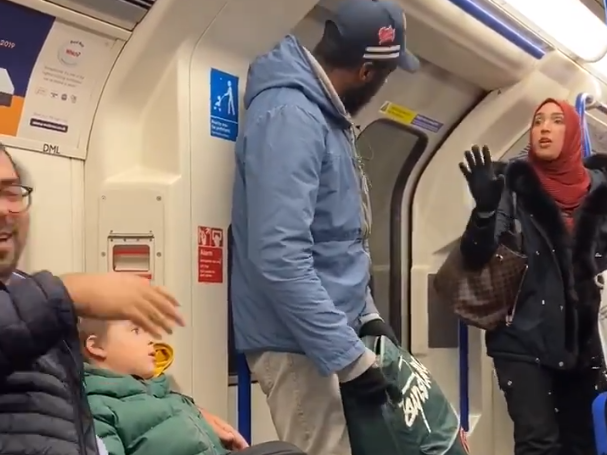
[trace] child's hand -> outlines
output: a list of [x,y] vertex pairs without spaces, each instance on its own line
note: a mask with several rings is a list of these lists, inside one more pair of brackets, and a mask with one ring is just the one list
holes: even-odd
[[236,451],[249,447],[249,445],[239,432],[232,427],[232,426],[218,417],[200,408],[199,408],[203,416],[215,432],[226,449]]

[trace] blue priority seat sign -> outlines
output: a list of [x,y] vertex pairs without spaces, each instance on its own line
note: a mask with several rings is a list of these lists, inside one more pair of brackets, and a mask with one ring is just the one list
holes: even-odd
[[223,139],[230,141],[235,142],[238,135],[239,109],[238,97],[239,91],[239,77],[213,68],[211,68],[210,77],[210,133],[212,137]]

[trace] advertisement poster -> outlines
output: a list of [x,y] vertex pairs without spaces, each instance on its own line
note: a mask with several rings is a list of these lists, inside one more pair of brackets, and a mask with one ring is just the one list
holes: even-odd
[[92,102],[97,103],[92,97],[96,88],[107,76],[112,60],[111,50],[115,39],[98,35],[57,20],[51,16],[4,0],[0,0],[0,135],[13,136],[56,145],[55,152],[59,154],[60,146],[77,148],[81,134],[87,118],[86,112]]

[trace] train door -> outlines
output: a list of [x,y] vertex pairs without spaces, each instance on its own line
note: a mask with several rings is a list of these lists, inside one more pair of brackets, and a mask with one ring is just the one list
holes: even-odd
[[392,327],[405,346],[410,346],[409,314],[408,307],[403,309],[401,288],[402,284],[401,267],[402,263],[400,251],[403,247],[400,234],[401,200],[406,179],[428,145],[428,135],[416,128],[385,119],[378,119],[372,123],[358,136],[357,147],[365,164],[365,168],[371,184],[371,203],[373,211],[373,226],[369,244],[372,255],[372,293],[381,315]]
[[[394,74],[371,105],[360,116],[361,123],[366,126],[358,137],[357,145],[371,182],[371,198],[373,210],[373,226],[370,242],[373,271],[374,296],[382,316],[389,321],[405,346],[427,366],[454,407],[459,410],[462,399],[472,411],[470,416],[471,440],[479,454],[492,448],[492,399],[484,401],[472,391],[474,387],[460,388],[460,377],[475,377],[480,363],[486,361],[484,355],[474,353],[470,362],[471,371],[461,371],[459,356],[458,320],[435,296],[432,289],[432,272],[418,262],[414,255],[432,235],[437,226],[414,226],[413,220],[420,212],[412,207],[412,198],[416,190],[418,178],[440,143],[479,100],[484,96],[483,92],[426,62],[422,74],[411,75],[401,72]],[[425,197],[451,199],[450,182],[438,182],[437,189]],[[491,390],[492,385],[490,377],[487,381],[487,389]],[[449,244],[453,239],[442,238],[443,243]],[[454,206],[462,205],[453,200]]]
[[[438,164],[432,162],[432,166],[417,171],[422,175],[417,179],[412,177],[405,190],[402,206],[408,213],[401,222],[408,249],[402,249],[403,273],[408,273],[408,287],[403,286],[403,311],[409,310],[410,349],[430,370],[442,389],[462,418],[462,422],[468,424],[468,438],[472,453],[492,453],[501,454],[512,453],[512,436],[503,398],[493,377],[491,363],[485,352],[484,337],[479,329],[466,329],[466,344],[460,343],[460,325],[450,309],[434,292],[433,281],[436,272],[452,248],[456,247],[465,224],[462,213],[471,210],[471,202],[463,178],[459,174],[452,180],[437,180],[428,176]],[[444,208],[440,214],[433,213],[438,205]],[[464,150],[453,150],[454,154],[463,155]]]

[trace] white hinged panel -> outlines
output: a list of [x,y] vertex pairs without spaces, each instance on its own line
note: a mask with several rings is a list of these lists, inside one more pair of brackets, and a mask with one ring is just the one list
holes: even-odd
[[[122,272],[132,272],[146,276],[151,275],[155,284],[162,285],[164,281],[164,226],[165,204],[163,195],[160,190],[156,191],[152,188],[135,185],[106,186],[99,199],[99,215],[98,244],[101,250],[97,252],[99,260],[99,270],[110,271],[117,267]],[[143,254],[138,250],[147,249],[147,253]],[[126,249],[120,252],[121,247]]]

